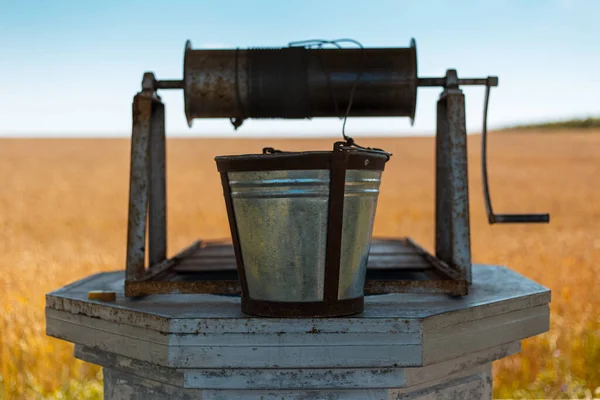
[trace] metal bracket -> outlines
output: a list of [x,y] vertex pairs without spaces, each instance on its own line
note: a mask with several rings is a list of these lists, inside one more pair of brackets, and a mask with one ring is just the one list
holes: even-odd
[[126,269],[126,280],[142,279],[146,274],[145,262],[146,252],[146,233],[148,230],[148,242],[149,266],[156,266],[166,259],[167,251],[166,212],[166,177],[165,112],[164,105],[156,94],[156,81],[153,74],[145,73],[142,85],[142,90],[134,97],[132,109],[132,126],[130,180],[127,238]]
[[[435,249],[437,257],[459,273],[461,278],[471,283],[471,259],[469,205],[468,190],[468,173],[465,110],[465,101],[463,92],[458,87],[445,89],[437,104],[436,163]],[[453,80],[457,86],[456,72],[448,71],[449,80]],[[455,79],[451,79],[453,74]]]

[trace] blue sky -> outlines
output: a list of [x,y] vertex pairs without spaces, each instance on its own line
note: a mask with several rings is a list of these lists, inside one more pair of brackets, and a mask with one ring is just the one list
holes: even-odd
[[[332,39],[346,36],[359,40],[366,46],[407,46],[411,37],[417,40],[419,76],[442,76],[447,68],[456,68],[461,77],[500,76],[500,86],[492,91],[489,120],[492,128],[520,122],[531,122],[600,114],[600,0],[523,0],[465,1],[338,0],[166,1],[0,0],[0,136],[129,136],[131,127],[131,101],[146,70],[153,70],[159,79],[181,79],[185,39],[190,39],[194,47],[228,47],[285,46],[289,41],[315,38]],[[435,130],[435,102],[440,89],[419,89],[415,126],[411,127],[407,118],[350,119],[346,129],[351,135],[377,135],[426,134]],[[186,126],[181,91],[169,91],[161,94],[167,106],[167,128],[171,136],[229,136],[235,134],[228,120],[195,120],[191,129]],[[339,134],[342,122],[336,119],[315,119],[311,121],[247,121],[236,134],[246,136]],[[467,127],[472,133],[481,130],[483,88],[467,88]]]

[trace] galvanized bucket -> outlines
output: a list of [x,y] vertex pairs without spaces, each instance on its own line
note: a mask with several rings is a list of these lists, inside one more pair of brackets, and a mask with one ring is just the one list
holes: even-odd
[[335,143],[334,152],[276,152],[257,155],[223,156],[215,158],[221,176],[242,291],[242,310],[247,314],[275,317],[319,317],[349,315],[363,311],[363,293],[370,243],[382,172],[389,155],[380,151],[360,149],[341,143]]

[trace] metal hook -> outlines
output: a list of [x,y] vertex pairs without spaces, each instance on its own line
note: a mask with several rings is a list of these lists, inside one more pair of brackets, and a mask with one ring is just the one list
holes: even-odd
[[230,121],[234,128],[234,130],[236,130],[243,124],[244,120],[244,118],[236,117],[238,118],[230,118]]

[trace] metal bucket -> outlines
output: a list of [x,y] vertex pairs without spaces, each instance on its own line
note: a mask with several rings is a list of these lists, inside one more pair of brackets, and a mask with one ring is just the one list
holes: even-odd
[[242,290],[242,310],[249,314],[265,316],[301,316],[305,317],[349,315],[363,311],[363,292],[367,263],[380,182],[387,156],[380,152],[360,150],[337,143],[333,152],[283,153],[217,157],[216,162],[221,175]]

